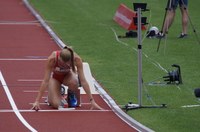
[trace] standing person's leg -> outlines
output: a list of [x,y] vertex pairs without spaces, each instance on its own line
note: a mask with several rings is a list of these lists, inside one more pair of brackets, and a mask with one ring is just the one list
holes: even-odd
[[166,36],[164,35],[167,34],[169,29],[171,26],[174,20],[175,16],[175,11],[178,5],[178,0],[168,0],[167,6],[166,9],[166,14],[163,25],[161,32],[158,34],[158,38],[162,38]]
[[171,26],[173,22],[175,17],[176,11],[179,1],[180,0],[169,0],[168,3],[168,9],[166,19],[164,24],[163,31],[164,35],[166,33],[168,33],[168,31]]
[[167,14],[163,29],[163,34],[167,34],[169,29],[171,26],[174,20],[175,16],[175,10],[173,9],[171,9],[167,11]]
[[187,8],[188,4],[187,0],[180,0],[180,1],[179,5],[180,3],[180,8],[182,16],[182,36],[187,35],[188,21],[188,9]]
[[52,107],[57,108],[61,105],[61,91],[60,93],[61,84],[60,82],[53,78],[51,78],[49,82],[49,86],[47,87],[49,87],[48,92],[48,102]]

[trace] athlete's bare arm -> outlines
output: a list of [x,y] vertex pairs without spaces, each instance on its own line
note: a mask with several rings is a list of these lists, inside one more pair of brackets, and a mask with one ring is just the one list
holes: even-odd
[[88,83],[85,77],[83,70],[83,63],[80,57],[79,57],[76,53],[74,57],[75,63],[76,68],[77,66],[77,72],[82,86],[86,93],[89,97],[89,101],[90,100],[92,107],[91,105],[91,109],[95,108],[98,109],[103,109],[97,104],[96,103],[91,93],[91,91]]
[[48,85],[51,75],[51,73],[53,69],[55,62],[55,52],[54,52],[48,57],[45,68],[44,78],[39,89],[39,91],[35,101],[32,108],[33,109],[37,111],[40,109],[39,102],[41,98],[44,93],[45,90],[47,89]]

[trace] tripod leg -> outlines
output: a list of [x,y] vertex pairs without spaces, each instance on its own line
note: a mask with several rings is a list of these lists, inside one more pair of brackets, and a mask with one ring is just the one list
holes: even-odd
[[[161,33],[162,35],[163,31],[164,25],[167,13],[167,9],[166,9],[163,21]],[[159,40],[157,48],[157,53],[159,50],[159,49],[161,41],[162,38],[159,38]]]
[[[165,27],[164,28],[165,24],[166,18],[169,10],[171,10],[172,2],[172,0],[168,0],[168,1],[165,11],[166,9],[165,13],[162,26],[162,29],[160,33],[163,34],[163,31]],[[157,48],[157,53],[159,50],[159,49],[161,41],[162,38],[160,36]],[[166,34],[168,31],[164,31]],[[166,29],[168,30],[168,28]]]

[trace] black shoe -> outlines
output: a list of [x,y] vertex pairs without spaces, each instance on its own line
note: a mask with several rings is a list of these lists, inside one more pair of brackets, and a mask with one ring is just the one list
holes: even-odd
[[165,38],[165,34],[164,34],[160,32],[156,35],[156,38],[160,39],[164,39]]
[[183,33],[182,32],[178,38],[185,38],[189,35]]

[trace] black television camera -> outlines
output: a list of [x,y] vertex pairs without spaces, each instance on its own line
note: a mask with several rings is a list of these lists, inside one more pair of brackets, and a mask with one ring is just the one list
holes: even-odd
[[169,84],[182,84],[182,80],[180,66],[176,64],[174,64],[171,66],[176,68],[177,69],[168,72],[168,75],[163,77],[165,80],[163,81],[166,81],[168,85]]

